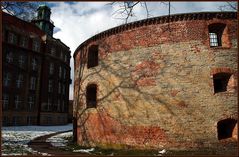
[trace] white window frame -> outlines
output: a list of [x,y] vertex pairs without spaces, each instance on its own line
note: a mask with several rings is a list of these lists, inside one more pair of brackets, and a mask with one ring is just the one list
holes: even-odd
[[48,82],[48,92],[53,92],[53,82],[54,81],[50,80]]
[[8,52],[6,55],[6,61],[9,63],[13,62],[13,53],[12,52]]
[[37,59],[36,58],[32,58],[32,65],[31,63],[32,67],[32,70],[35,70],[33,71],[37,70]]
[[28,46],[28,40],[26,36],[21,36],[20,45],[22,47],[27,48]]
[[16,84],[17,88],[20,88],[22,85],[24,81],[23,82],[24,78],[22,74],[19,74],[18,77],[17,81],[16,79]]
[[20,55],[19,58],[18,63],[19,61],[19,66],[22,68],[25,62],[25,57],[22,55]]
[[49,74],[51,74],[51,76],[54,72],[54,63],[50,63],[49,70]]
[[9,103],[9,95],[7,94],[3,94],[3,108],[6,109],[8,107]]
[[35,97],[33,96],[29,96],[28,99],[28,106],[29,108],[27,109],[32,110],[34,105],[35,105]]
[[33,75],[30,79],[30,90],[35,90],[36,88],[36,77],[33,77]]
[[61,51],[60,55],[60,59],[64,60],[63,59],[63,52]]
[[39,40],[35,39],[34,41],[33,39],[32,47],[33,51],[35,51],[39,52],[40,50],[40,44]]
[[19,107],[22,101],[20,100],[20,96],[18,95],[15,96],[14,105],[14,109],[19,109]]
[[12,44],[16,44],[17,42],[17,38],[15,34],[11,32],[9,32],[8,42]]
[[217,33],[210,32],[209,34],[210,46],[213,47],[218,47],[219,46],[219,42],[218,35]]
[[64,56],[64,61],[67,62],[67,55]]
[[4,85],[5,87],[9,86],[11,81],[11,75],[8,71],[4,76],[4,81],[3,79]]
[[56,48],[55,47],[51,47],[50,52],[53,56],[54,55],[56,54]]

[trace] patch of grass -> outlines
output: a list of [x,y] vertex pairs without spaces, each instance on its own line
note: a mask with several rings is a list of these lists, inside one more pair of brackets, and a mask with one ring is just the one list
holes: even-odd
[[148,156],[146,155],[150,156],[157,155],[158,153],[158,151],[154,150],[146,150],[130,149],[118,149],[120,150],[112,149],[106,149],[96,148],[96,155],[123,155],[138,156],[140,155],[144,156]]
[[[161,155],[163,156],[188,155],[237,155],[237,143],[227,143],[226,145],[222,145],[218,144],[212,145],[212,147],[207,147],[190,149],[186,150],[169,150],[167,149],[166,153]],[[145,150],[133,149],[133,148],[126,145],[104,144],[105,145],[96,144],[100,147],[95,147],[94,151],[90,152],[93,155],[119,155],[140,156],[154,156],[158,155],[162,156],[157,152],[160,150]],[[81,146],[76,143],[72,142],[72,137],[67,137],[68,142],[66,147],[62,148],[63,149],[72,152],[75,150],[84,149],[91,149],[92,147]],[[118,149],[112,149],[112,147],[116,148]]]
[[[152,156],[153,155],[157,155],[158,153],[158,151],[156,150],[147,150],[131,149],[114,149],[110,148],[94,147],[95,148],[94,151],[90,152],[91,154],[98,155],[130,155],[134,156],[141,155],[148,155]],[[68,143],[66,147],[62,148],[62,149],[73,152],[74,150],[85,149],[91,149],[92,147],[81,146],[76,143],[70,142],[73,140],[70,138],[68,139],[71,139]],[[104,147],[106,147],[105,144]],[[107,147],[109,147],[108,145]]]

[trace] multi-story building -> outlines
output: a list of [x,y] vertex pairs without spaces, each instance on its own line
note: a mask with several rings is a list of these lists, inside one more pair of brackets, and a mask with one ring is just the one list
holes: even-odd
[[68,47],[58,39],[53,38],[53,23],[50,19],[50,9],[46,6],[40,6],[38,9],[38,13],[37,18],[30,23],[3,12],[2,20],[3,24],[2,34],[3,56],[3,94],[2,98],[3,118],[3,125],[46,125],[67,124],[69,96],[70,70],[70,51]]

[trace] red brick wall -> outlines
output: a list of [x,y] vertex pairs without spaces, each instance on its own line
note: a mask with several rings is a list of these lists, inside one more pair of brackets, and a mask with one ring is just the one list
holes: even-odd
[[[77,131],[78,139],[78,143],[84,145],[96,145],[106,147],[110,147],[163,148],[196,147],[202,143],[214,142],[218,142],[216,125],[219,120],[226,117],[237,118],[237,90],[232,90],[214,94],[212,74],[220,69],[232,72],[232,80],[233,88],[237,89],[236,81],[237,61],[237,35],[236,31],[237,21],[227,18],[221,19],[213,18],[209,19],[197,18],[176,21],[169,23],[156,23],[149,25],[142,24],[131,29],[125,29],[107,36],[105,32],[101,37],[88,40],[79,47],[75,53],[74,115],[78,120],[78,126]],[[222,47],[210,48],[209,44],[208,25],[219,22],[226,24],[225,33],[226,39]],[[80,65],[87,60],[86,56],[88,47],[95,44],[99,46],[99,66],[89,69],[85,66],[83,73],[79,74],[80,70]],[[85,91],[87,84],[93,82],[97,84],[97,108],[86,109]]]

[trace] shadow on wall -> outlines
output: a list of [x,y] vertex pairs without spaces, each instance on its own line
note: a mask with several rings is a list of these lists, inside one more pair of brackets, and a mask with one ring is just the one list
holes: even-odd
[[[87,141],[89,134],[87,133],[87,129],[85,125],[89,115],[84,113],[89,108],[96,108],[97,113],[99,116],[99,120],[104,130],[109,130],[105,124],[103,110],[107,113],[107,109],[101,104],[101,110],[98,110],[97,105],[101,102],[105,100],[111,95],[117,93],[126,104],[127,112],[129,113],[129,117],[133,115],[130,107],[133,107],[135,102],[142,97],[146,100],[153,100],[162,105],[168,112],[176,123],[174,124],[176,128],[180,128],[176,131],[184,132],[185,132],[185,136],[192,136],[198,133],[189,127],[188,131],[184,131],[185,121],[180,117],[175,117],[174,111],[169,107],[170,105],[165,99],[156,93],[156,94],[141,90],[139,87],[148,84],[154,85],[156,83],[154,79],[159,75],[163,75],[167,72],[168,68],[160,65],[166,65],[166,60],[160,58],[161,63],[159,64],[153,61],[158,60],[151,56],[147,56],[146,59],[141,61],[141,64],[135,66],[135,69],[129,69],[125,64],[118,60],[113,60],[111,65],[102,59],[98,67],[98,54],[99,49],[98,45],[92,45],[89,47],[83,47],[76,60],[80,61],[76,67],[78,68],[75,74],[77,77],[74,89],[75,99],[74,103],[76,108],[74,109],[75,123],[75,127],[80,127],[81,129],[81,137],[83,141]],[[120,80],[117,84],[113,84],[113,88],[108,90],[107,94],[97,99],[98,92],[97,83],[91,83],[84,89],[83,82],[91,77],[96,76],[102,80],[109,81],[107,77],[102,75],[102,70],[106,70],[111,75]],[[237,121],[232,119],[228,119],[218,122],[217,127],[219,140],[235,136],[235,132],[237,132]],[[214,92],[224,92],[229,89],[228,84],[234,81],[230,81],[232,74],[222,73],[213,75]],[[134,91],[135,95],[129,99],[121,89],[129,89]],[[183,107],[187,106],[184,101],[174,99],[178,102],[178,106]],[[204,118],[205,113],[202,111],[197,111],[197,117]],[[128,60],[134,59],[133,53],[128,53]],[[85,76],[85,68],[91,68],[91,72]],[[108,114],[106,115],[118,122],[121,120],[113,117]],[[184,76],[175,73],[176,77],[184,79]],[[183,110],[187,115],[191,115],[191,111]],[[101,47],[111,47],[101,42]],[[165,31],[162,33],[168,33],[168,36],[171,37],[170,32]],[[118,41],[118,45],[123,45],[122,41]],[[165,80],[156,80],[163,84]],[[151,114],[146,110],[145,110],[147,116]],[[151,101],[147,101],[152,105],[154,105]],[[144,138],[147,140],[147,134]],[[107,53],[102,55],[108,56]],[[174,85],[168,84],[170,87]],[[96,66],[98,68],[92,68]],[[121,114],[119,109],[119,114]]]
[[[85,124],[88,118],[89,114],[84,114],[87,109],[92,107],[96,108],[97,113],[99,117],[99,121],[104,130],[109,130],[105,124],[104,118],[106,115],[115,121],[120,122],[120,119],[113,117],[107,113],[107,109],[105,109],[101,104],[101,110],[95,107],[102,101],[107,100],[108,97],[114,93],[118,93],[122,99],[122,100],[126,102],[127,111],[132,117],[130,106],[134,106],[134,102],[128,98],[122,93],[120,89],[127,89],[134,90],[135,93],[137,93],[135,99],[139,99],[140,96],[147,100],[150,96],[152,100],[158,101],[158,103],[163,104],[172,115],[175,113],[168,107],[169,104],[163,100],[160,100],[160,98],[154,94],[143,91],[138,87],[139,83],[142,85],[147,81],[155,77],[156,74],[160,73],[164,73],[164,69],[162,67],[158,73],[159,66],[156,62],[150,61],[150,59],[143,64],[138,67],[142,69],[134,69],[134,71],[129,71],[123,63],[118,63],[117,61],[113,61],[112,64],[106,63],[102,60],[100,68],[92,68],[92,72],[87,75],[83,74],[85,68],[94,67],[98,65],[98,61],[94,61],[99,58],[92,54],[92,59],[86,60],[90,56],[87,52],[87,50],[85,47],[80,54],[80,58],[81,62],[77,73],[79,79],[75,85],[75,93],[76,97],[75,106],[75,112],[76,117],[75,122],[78,121],[78,125],[74,126],[81,128],[81,140],[89,144],[88,136],[87,131]],[[93,76],[97,76],[102,80],[109,81],[109,78],[101,74],[101,71],[107,69],[107,72],[119,79],[121,81],[116,84],[114,84],[112,89],[108,91],[106,95],[102,96],[101,98],[97,98],[97,85],[93,83],[89,84],[84,90],[82,85],[84,81]],[[96,46],[98,51],[98,46],[94,45],[88,48],[90,53],[92,49],[93,54],[99,55],[96,50]],[[146,133],[143,141],[148,141],[148,137],[152,134],[148,129],[148,136]],[[182,125],[180,124],[184,121],[177,117],[177,121],[182,121],[181,123],[179,122],[178,125]],[[132,53],[129,53],[128,58],[133,58]],[[117,69],[113,68],[117,65]],[[119,111],[119,115],[122,113]],[[147,113],[148,116],[151,113]],[[154,82],[149,82],[153,84]],[[117,140],[120,141],[120,139]]]

